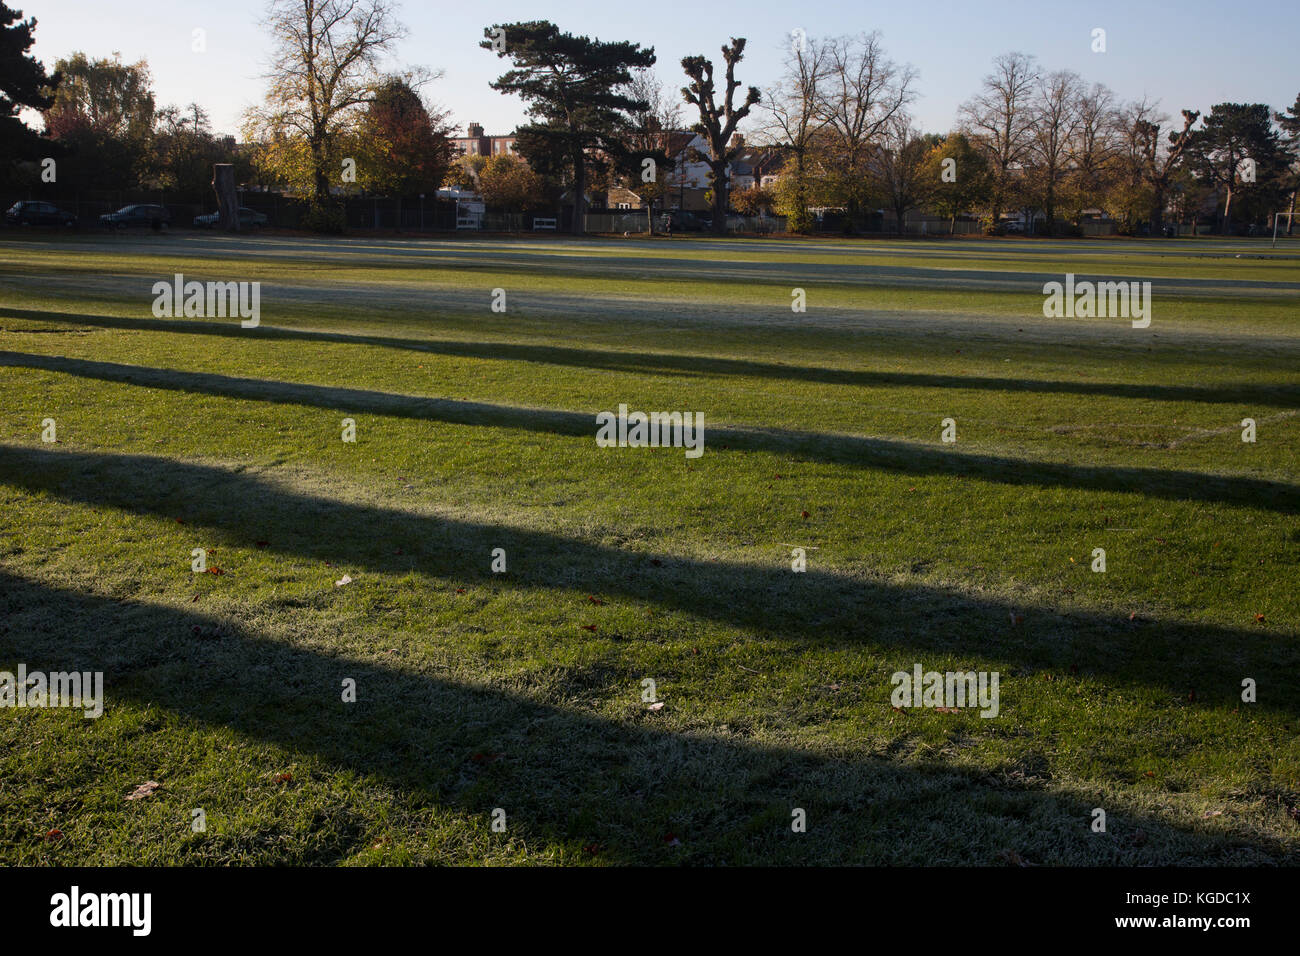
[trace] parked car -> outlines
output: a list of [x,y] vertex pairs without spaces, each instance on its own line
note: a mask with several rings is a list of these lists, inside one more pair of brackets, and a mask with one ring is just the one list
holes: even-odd
[[692,232],[707,231],[711,226],[711,217],[695,213],[688,210],[673,210],[662,214],[659,219],[659,227],[666,231],[675,231]]
[[[263,213],[242,206],[238,208],[239,221],[241,229],[257,229],[269,225],[269,218]],[[196,216],[193,220],[193,227],[198,228],[204,228],[213,229],[218,225],[220,218],[219,212]]]
[[44,225],[75,227],[78,222],[77,216],[48,202],[40,201],[18,201],[5,212],[5,219],[8,224],[21,226]]
[[110,228],[125,229],[131,226],[152,226],[156,223],[163,228],[170,224],[171,214],[165,207],[155,204],[133,204],[125,206],[115,212],[99,216],[100,225]]

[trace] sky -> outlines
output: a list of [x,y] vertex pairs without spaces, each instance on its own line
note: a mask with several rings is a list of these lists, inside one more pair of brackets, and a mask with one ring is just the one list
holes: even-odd
[[[815,38],[879,30],[889,56],[920,71],[913,113],[923,131],[945,131],[953,127],[960,104],[976,92],[995,55],[1014,50],[1035,55],[1044,70],[1073,69],[1089,82],[1104,82],[1124,101],[1149,97],[1174,117],[1183,107],[1205,111],[1216,102],[1265,102],[1276,110],[1291,106],[1300,90],[1300,1],[1291,0],[1224,3],[1220,0],[992,0],[985,2],[826,0],[803,4],[765,0],[719,4],[667,0],[533,3],[498,0],[489,5],[403,0],[397,10],[410,35],[395,48],[390,68],[421,66],[444,73],[423,92],[450,113],[457,127],[478,121],[489,134],[506,134],[525,118],[520,101],[488,87],[507,64],[479,46],[485,25],[548,18],[568,32],[655,47],[658,75],[673,88],[681,86],[680,58],[699,53],[720,61],[719,47],[734,35],[748,38],[746,56],[736,73],[743,84],[764,88],[778,80],[792,30]],[[34,53],[51,69],[55,60],[78,50],[97,58],[119,53],[126,62],[149,61],[159,105],[198,103],[211,115],[216,132],[238,133],[242,111],[262,98],[270,44],[262,26],[267,0],[5,0],[38,20]],[[1093,30],[1105,29],[1106,52],[1093,52]],[[205,30],[206,52],[193,51],[194,30]]]

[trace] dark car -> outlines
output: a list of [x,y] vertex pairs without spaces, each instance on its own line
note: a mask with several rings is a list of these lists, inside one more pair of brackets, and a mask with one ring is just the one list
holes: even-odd
[[[267,226],[270,219],[264,214],[243,206],[238,209],[240,229],[253,230]],[[213,229],[219,224],[220,216],[218,212],[197,216],[193,220],[193,227]]]
[[711,226],[711,217],[688,211],[675,210],[662,214],[660,218],[660,227],[666,231],[698,232],[710,230]]
[[31,226],[36,225],[47,225],[72,227],[77,225],[78,220],[76,215],[61,209],[51,203],[40,201],[21,201],[16,203],[5,212],[5,220],[11,225]]
[[170,223],[171,215],[164,206],[153,204],[132,204],[121,208],[115,212],[99,216],[100,225],[112,228],[125,229],[131,226],[154,226],[165,227]]

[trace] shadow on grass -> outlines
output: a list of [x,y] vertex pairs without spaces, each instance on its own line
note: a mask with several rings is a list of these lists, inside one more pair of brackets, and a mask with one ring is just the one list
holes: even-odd
[[[0,570],[0,608],[8,625],[0,633],[0,651],[36,671],[103,671],[108,714],[123,702],[164,709],[188,724],[228,728],[250,740],[318,757],[329,767],[376,776],[423,802],[476,816],[485,832],[493,808],[506,809],[510,836],[530,846],[560,845],[568,862],[654,863],[997,864],[1008,849],[1037,864],[1255,864],[1285,861],[1286,847],[1252,833],[1210,834],[1111,805],[1108,834],[1090,833],[1092,796],[1052,790],[1045,774],[970,773],[873,757],[845,759],[740,740],[670,732],[654,725],[661,717],[639,710],[619,722],[498,690],[462,685],[424,673],[418,660],[403,668],[325,654],[190,611],[55,588]],[[313,843],[305,858],[297,836],[214,832],[188,841],[182,854],[186,862],[334,863],[370,845],[354,823]],[[343,705],[338,692],[344,677],[357,680],[358,703]],[[807,834],[790,833],[791,810],[805,808],[810,824]],[[329,810],[317,811],[316,829],[332,827]],[[189,803],[175,811],[188,822]]]
[[261,326],[255,333],[239,328],[237,324],[206,321],[142,319],[78,313],[51,312],[0,307],[0,317],[118,329],[202,335],[247,339],[251,336],[275,340],[323,342],[400,349],[474,359],[531,362],[565,367],[597,369],[635,374],[686,374],[751,377],[862,387],[898,387],[1103,396],[1175,402],[1191,402],[1286,408],[1300,408],[1300,387],[1285,384],[1265,385],[1240,384],[1209,386],[1060,381],[811,367],[720,357],[696,356],[666,353],[581,349],[556,346],[372,336]]
[[[1183,623],[1138,621],[1094,612],[1031,611],[1001,601],[915,584],[906,585],[814,570],[794,575],[782,559],[770,566],[650,555],[546,532],[444,518],[295,492],[250,473],[156,457],[61,451],[0,445],[0,483],[72,502],[141,515],[183,519],[222,547],[252,549],[262,540],[270,550],[348,569],[403,575],[411,571],[468,584],[490,584],[547,591],[573,588],[669,609],[741,629],[782,646],[836,649],[873,646],[920,662],[938,655],[957,658],[973,669],[999,670],[1014,676],[1070,670],[1104,677],[1113,689],[1162,688],[1174,705],[1194,690],[1201,707],[1236,706],[1244,675],[1273,690],[1256,706],[1261,710],[1300,714],[1300,692],[1292,677],[1300,665],[1300,649],[1265,632]],[[508,577],[490,571],[491,552],[499,546],[510,555]],[[1028,618],[1020,627],[1010,623],[1015,612]]]
[[[1289,514],[1300,514],[1300,487],[1272,480],[1143,467],[1110,468],[1037,461],[942,450],[916,443],[836,434],[706,425],[706,446],[716,455],[720,448],[791,455],[805,460],[916,475],[959,475],[1004,485],[1123,492],[1178,501],[1223,502]],[[0,366],[41,369],[80,377],[166,390],[329,409],[346,414],[361,413],[590,438],[596,437],[595,408],[589,414],[250,378],[6,351],[0,351]]]

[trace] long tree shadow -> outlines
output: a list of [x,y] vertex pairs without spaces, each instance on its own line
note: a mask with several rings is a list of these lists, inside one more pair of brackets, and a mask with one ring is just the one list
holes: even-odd
[[[330,766],[380,778],[421,799],[483,820],[497,807],[506,810],[510,836],[531,846],[564,843],[573,861],[582,845],[598,860],[616,863],[996,864],[1007,850],[1035,863],[1086,865],[1253,864],[1287,861],[1288,849],[1273,838],[1243,829],[1230,835],[1212,834],[1113,804],[1108,834],[1090,832],[1093,797],[1051,785],[1046,774],[1026,779],[869,757],[839,759],[795,749],[661,729],[644,710],[622,721],[549,705],[499,690],[464,686],[424,673],[416,660],[404,668],[327,655],[194,612],[56,588],[0,570],[0,606],[8,626],[0,632],[0,652],[36,671],[102,671],[108,713],[123,702],[161,708],[201,728],[227,727],[248,739],[320,758]],[[220,827],[185,847],[189,862],[219,862],[232,857],[261,862],[332,863],[365,848],[365,834],[348,827],[306,857],[288,832],[269,846],[260,830],[246,847]],[[810,822],[807,834],[790,833],[792,808],[804,808]],[[358,702],[342,705],[338,688],[346,677],[356,681]],[[211,799],[228,802],[232,795],[214,792]],[[189,802],[175,812],[188,821]],[[96,787],[93,776],[77,786]]]
[[[504,548],[510,557],[509,586],[545,590],[573,588],[628,599],[732,626],[782,645],[832,649],[874,646],[919,661],[939,655],[980,661],[979,669],[999,669],[1019,676],[1078,668],[1119,688],[1161,688],[1175,701],[1195,690],[1202,707],[1235,702],[1244,676],[1271,690],[1256,708],[1300,714],[1300,691],[1292,677],[1300,663],[1300,648],[1267,633],[1177,622],[1142,622],[1096,612],[1036,610],[1022,626],[1008,627],[1009,617],[1027,610],[1008,602],[914,584],[905,585],[816,570],[794,575],[782,561],[769,566],[639,553],[552,533],[446,518],[298,493],[252,474],[151,456],[68,452],[0,445],[0,482],[67,501],[143,515],[175,517],[218,537],[221,547],[254,548],[260,540],[272,551],[350,568],[401,575],[412,571],[466,583],[504,583],[489,567],[492,549]],[[276,541],[262,540],[274,527]]]
[[[1272,480],[1145,467],[1103,467],[1047,462],[941,450],[914,443],[847,435],[731,426],[706,425],[706,440],[713,453],[723,448],[791,455],[806,460],[917,475],[959,475],[1010,486],[1057,487],[1130,493],[1179,501],[1207,501],[1243,505],[1288,514],[1300,514],[1300,487]],[[0,366],[35,368],[87,378],[181,392],[207,394],[239,399],[324,408],[347,413],[361,413],[595,438],[595,414],[426,397],[368,390],[295,383],[5,351],[0,351]]]
[[[1190,402],[1288,408],[1300,408],[1300,385],[1239,383],[1209,386],[1048,380],[812,367],[721,357],[595,349],[513,343],[422,339],[304,330],[263,325],[255,333],[258,338],[287,341],[306,341],[381,347],[476,359],[514,361],[641,374],[692,374],[711,376],[758,377],[848,386],[934,388],[984,391],[1090,395],[1175,402]],[[234,324],[208,321],[144,319],[81,313],[50,312],[0,307],[0,316],[58,323],[90,325],[107,328],[248,339],[250,333]]]

